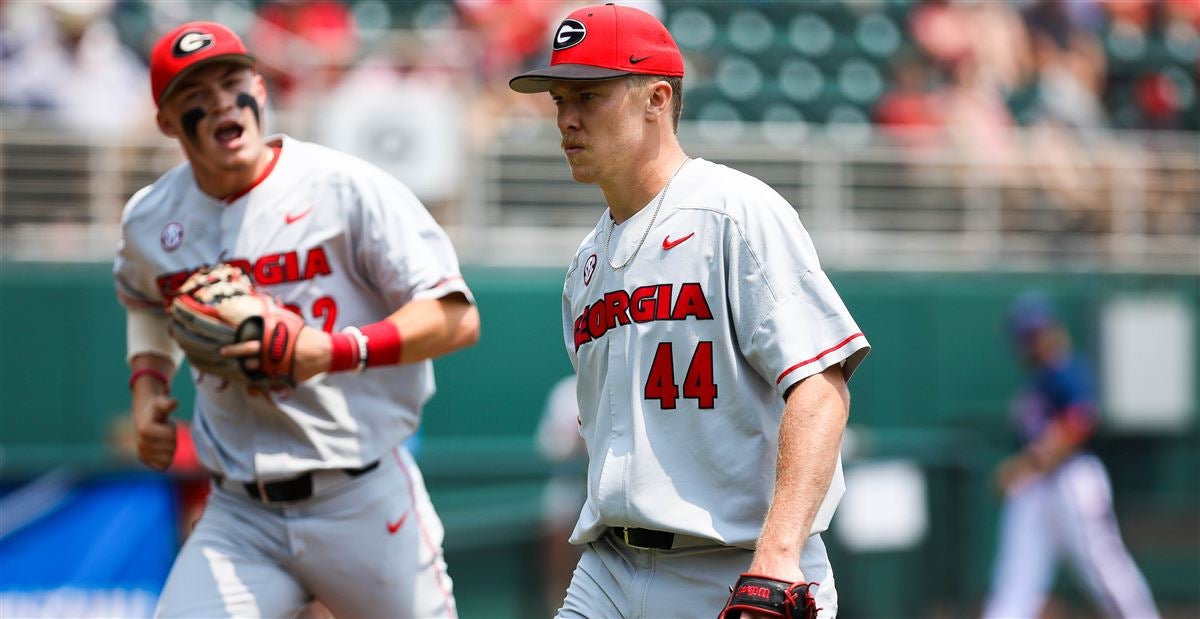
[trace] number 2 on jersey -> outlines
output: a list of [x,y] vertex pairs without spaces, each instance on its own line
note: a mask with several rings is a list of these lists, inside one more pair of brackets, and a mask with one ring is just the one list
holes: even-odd
[[[714,409],[718,391],[713,376],[713,349],[711,341],[699,341],[683,381],[682,394],[684,398],[695,399],[700,409]],[[676,402],[680,394],[679,386],[675,381],[672,343],[659,343],[654,356],[644,389],[645,400],[658,399],[663,410],[672,410],[676,408]]]
[[[317,298],[313,303],[312,308],[312,314],[315,320],[324,318],[322,329],[328,333],[332,333],[336,323],[337,313],[337,307],[336,300],[329,296]],[[293,304],[286,304],[285,308],[302,317],[305,317],[300,306]]]

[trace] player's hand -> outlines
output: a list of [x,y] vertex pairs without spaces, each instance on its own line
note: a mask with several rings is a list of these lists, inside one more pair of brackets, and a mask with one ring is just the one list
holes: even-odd
[[[332,343],[331,336],[323,331],[308,327],[300,329],[297,338],[292,377],[297,384],[328,370],[332,359]],[[259,370],[259,356],[261,341],[253,340],[224,346],[220,350],[220,354],[225,357],[246,357],[244,364],[249,371]]]
[[[805,576],[795,561],[778,558],[773,558],[756,553],[747,573],[760,575],[788,582],[805,582]],[[747,611],[743,611],[741,615],[742,619],[772,619],[771,615]]]
[[166,395],[156,395],[147,399],[143,405],[149,409],[135,416],[138,458],[149,467],[161,471],[167,469],[172,463],[176,448],[176,430],[174,421],[168,418],[178,405],[178,400]]
[[1023,488],[1034,479],[1038,472],[1029,459],[1021,454],[1006,458],[996,469],[995,481],[997,488],[1001,495],[1006,497],[1014,494]]

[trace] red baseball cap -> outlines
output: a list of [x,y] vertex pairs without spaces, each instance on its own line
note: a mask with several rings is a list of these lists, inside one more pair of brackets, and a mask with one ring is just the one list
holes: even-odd
[[226,26],[213,22],[189,22],[175,28],[158,40],[151,53],[150,66],[152,92],[156,105],[160,105],[187,72],[203,64],[215,61],[235,62],[252,68],[256,61],[248,52],[240,38]]
[[571,13],[557,28],[552,43],[552,53],[549,67],[526,72],[511,79],[508,85],[515,91],[523,93],[547,92],[551,80],[603,80],[634,74],[684,76],[684,66],[681,53],[665,26],[650,14],[639,9],[609,4],[581,8]]

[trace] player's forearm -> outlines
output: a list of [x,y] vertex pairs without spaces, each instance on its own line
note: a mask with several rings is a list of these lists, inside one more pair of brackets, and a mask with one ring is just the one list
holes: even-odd
[[1094,428],[1090,422],[1079,420],[1071,416],[1064,416],[1051,425],[1049,429],[1026,449],[1025,457],[1029,458],[1035,470],[1045,472],[1055,470],[1060,464],[1077,451],[1091,434]]
[[438,357],[472,345],[478,341],[480,330],[480,318],[477,308],[461,295],[456,293],[439,299],[426,299],[409,302],[387,318],[402,334],[403,344],[400,363],[410,363]]
[[799,557],[810,531],[812,523],[832,480],[842,437],[848,416],[849,395],[839,366],[835,366],[822,373],[808,378],[797,385],[789,395],[781,424],[775,490],[755,555],[755,568],[781,573],[783,568],[798,569]]
[[[463,295],[456,293],[443,298],[412,301],[381,321],[328,334],[312,329],[303,329],[298,336],[294,378],[298,383],[322,372],[337,372],[421,361],[438,357],[475,343],[479,337],[480,321],[478,311]],[[243,349],[238,349],[242,344],[227,346],[222,352],[227,355],[258,354],[259,342],[251,342]]]
[[135,425],[143,424],[149,422],[152,411],[148,404],[154,397],[169,393],[169,382],[175,371],[175,366],[172,361],[158,354],[152,353],[139,353],[130,358],[131,381],[129,385],[132,397],[131,411]]

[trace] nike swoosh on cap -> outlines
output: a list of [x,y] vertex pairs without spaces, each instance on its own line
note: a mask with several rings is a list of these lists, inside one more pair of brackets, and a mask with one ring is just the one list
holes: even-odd
[[650,55],[639,58],[634,58],[634,56],[630,54],[629,61],[632,64],[636,64],[651,58]]

